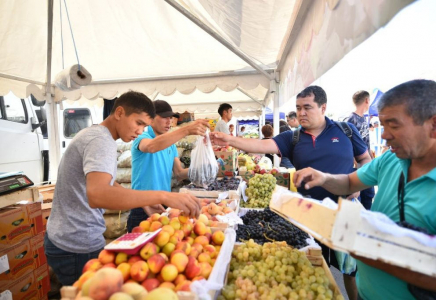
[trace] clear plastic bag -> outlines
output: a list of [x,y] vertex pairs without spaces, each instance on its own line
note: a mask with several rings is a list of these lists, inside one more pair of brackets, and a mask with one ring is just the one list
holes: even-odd
[[218,166],[209,137],[209,132],[207,132],[205,137],[199,136],[197,139],[195,148],[191,151],[191,162],[188,173],[188,177],[193,184],[200,187],[206,187],[215,180],[218,172]]

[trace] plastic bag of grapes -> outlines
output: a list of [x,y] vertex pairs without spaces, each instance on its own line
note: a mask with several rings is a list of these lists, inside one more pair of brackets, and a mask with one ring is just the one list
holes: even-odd
[[191,151],[191,163],[188,172],[188,176],[191,182],[198,187],[202,187],[206,188],[209,184],[215,181],[218,171],[218,166],[209,137],[209,131],[207,131],[206,136],[199,136],[197,139],[195,148]]

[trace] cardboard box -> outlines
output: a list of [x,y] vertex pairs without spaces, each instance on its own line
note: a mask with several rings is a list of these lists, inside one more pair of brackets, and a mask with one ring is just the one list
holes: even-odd
[[190,122],[195,120],[194,115],[194,113],[185,112],[180,114],[179,113],[179,118],[177,124],[185,123],[186,122]]
[[42,210],[42,218],[43,226],[43,230],[46,231],[47,222],[51,212],[51,208],[47,208]]
[[39,192],[37,187],[31,186],[20,190],[3,195],[0,196],[0,208],[3,208],[11,205],[15,205],[17,202],[24,201],[29,201],[36,202],[39,198]]
[[235,173],[237,168],[237,151],[231,150],[233,151],[214,151],[214,153],[217,158],[217,159],[221,159],[220,162],[219,160],[220,164],[219,170],[217,175],[218,177],[227,176],[234,176]]
[[14,300],[35,299],[43,299],[47,295],[50,290],[50,280],[48,266],[46,263],[32,272],[26,274],[13,281],[8,280],[4,280],[0,281],[0,292],[7,290],[11,292]]
[[339,199],[337,209],[329,208],[320,204],[316,201],[299,197],[294,194],[284,193],[278,196],[273,195],[270,205],[271,209],[330,248],[376,261],[380,264],[395,266],[401,268],[403,273],[429,278],[436,281],[436,261],[435,248],[421,244],[409,236],[396,236],[379,230],[364,217],[373,212],[360,213],[365,209],[360,203]]
[[47,261],[44,250],[44,233],[42,232],[37,235],[7,249],[0,251],[0,262],[3,258],[7,260],[7,264],[0,264],[0,281],[16,279],[25,274],[47,263]]
[[[49,185],[37,186],[39,192],[43,197],[43,203],[51,203],[54,197],[55,185],[53,184]],[[44,210],[44,207],[43,208]]]
[[16,244],[43,231],[43,227],[41,203],[37,202],[32,203],[11,205],[0,209],[0,249],[8,248],[12,245]]
[[[287,188],[289,189],[290,187],[290,179],[291,177],[289,172],[280,172],[274,175],[277,181],[276,184]],[[252,174],[251,171],[239,171],[239,175],[243,178],[244,182],[245,180],[248,184],[249,179],[253,178],[255,174]]]

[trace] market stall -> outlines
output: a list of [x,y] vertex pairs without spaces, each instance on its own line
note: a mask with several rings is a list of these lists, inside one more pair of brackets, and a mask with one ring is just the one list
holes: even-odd
[[[279,103],[287,100],[299,87],[310,83],[377,28],[386,23],[396,12],[411,1],[369,1],[377,9],[369,10],[359,1],[275,1],[276,6],[263,2],[246,3],[237,0],[238,8],[215,5],[213,0],[203,6],[193,1],[167,1],[171,6],[161,1],[138,1],[131,3],[77,1],[69,7],[78,44],[88,46],[87,50],[79,47],[82,61],[93,74],[93,82],[78,90],[66,92],[53,85],[57,73],[64,68],[61,48],[65,48],[67,66],[76,62],[72,41],[60,42],[60,34],[69,29],[60,27],[58,2],[47,1],[48,5],[30,4],[26,1],[5,1],[0,4],[5,17],[1,30],[2,44],[0,70],[0,95],[12,91],[21,98],[32,95],[41,100],[47,100],[50,108],[48,116],[51,148],[52,177],[56,175],[59,159],[59,145],[56,120],[57,104],[66,99],[74,100],[104,98],[110,99],[130,89],[141,91],[155,99],[158,95],[171,96],[177,91],[186,95],[198,90],[206,93],[239,91],[249,98],[239,102],[255,103],[253,111],[263,110],[270,100],[274,101],[274,124],[278,130]],[[180,299],[206,299],[217,296],[231,300],[236,295],[258,295],[304,297],[308,294],[341,299],[340,292],[310,235],[276,217],[270,218],[273,213],[266,209],[276,190],[277,177],[273,174],[257,174],[247,179],[249,188],[239,187],[232,193],[223,190],[204,202],[203,216],[196,220],[190,220],[182,214],[153,215],[136,229],[134,235],[123,236],[138,243],[133,250],[114,247],[126,240],[122,238],[101,252],[98,259],[89,261],[80,279],[71,287],[65,287],[63,299],[75,298],[78,292],[92,297],[104,291],[104,300],[118,292],[128,299],[149,299],[158,292],[177,293]],[[3,282],[0,288],[16,294],[22,292],[35,293],[37,298],[46,299],[48,266],[42,262]],[[31,189],[0,198],[0,203],[8,205],[20,200],[30,200],[26,207],[34,207],[36,221],[26,237],[31,240],[42,233],[42,208]],[[222,151],[217,155],[224,161],[222,175],[236,171],[237,161],[234,151]],[[119,181],[129,186],[129,160],[126,149],[120,155],[119,166],[127,174]],[[359,26],[348,26],[334,21],[351,12],[359,16]],[[296,239],[278,235],[275,225],[296,232]],[[8,249],[28,240],[6,239]],[[248,220],[268,217],[268,224],[249,224]],[[243,218],[243,206],[260,210]],[[12,261],[7,254],[6,275],[11,276]],[[28,220],[23,217],[9,222],[15,227]],[[15,10],[32,17],[16,18]],[[116,235],[122,235],[124,228],[118,224]],[[277,265],[275,273],[270,275],[267,269]],[[269,243],[257,236],[251,240],[250,235],[262,235]],[[253,226],[247,234],[242,226]],[[163,21],[169,26],[152,26]],[[186,104],[202,108],[198,102]],[[302,277],[301,282],[294,280],[293,275]],[[186,143],[181,152],[190,151]],[[191,112],[188,108],[180,106],[180,110]],[[260,23],[259,15],[267,15]],[[21,294],[13,299],[27,298]],[[205,109],[212,110],[210,101]],[[26,41],[28,47],[22,47],[22,41]],[[240,244],[236,245],[239,230]],[[234,107],[242,111],[244,105]],[[330,51],[322,50],[328,44]],[[260,34],[248,34],[254,30]],[[178,11],[189,17],[185,19]],[[114,223],[117,217],[110,217]]]
[[[236,1],[228,6],[210,1],[199,3],[192,1],[131,1],[127,6],[116,1],[103,2],[75,1],[68,6],[68,22],[65,18],[67,7],[51,0],[42,3],[38,2],[30,4],[26,1],[4,1],[0,4],[4,17],[0,27],[1,44],[7,46],[0,48],[0,57],[6,58],[0,61],[0,95],[5,95],[11,91],[22,99],[31,94],[39,100],[47,100],[49,107],[47,113],[50,142],[50,176],[55,179],[60,158],[60,146],[57,120],[58,102],[67,99],[73,100],[106,98],[111,99],[130,89],[145,93],[154,99],[158,95],[171,96],[177,91],[183,94],[190,94],[196,90],[206,93],[240,91],[260,106],[266,107],[271,99],[274,103],[274,123],[278,130],[278,119],[279,107],[300,89],[320,76],[349,51],[386,23],[402,8],[412,1],[389,0],[377,1],[294,1],[276,0],[272,3],[260,1]],[[54,85],[56,76],[60,71],[79,62],[92,74],[92,83],[74,91],[63,91]],[[32,16],[18,19],[14,17],[16,12],[23,16]],[[356,18],[342,18],[353,14]],[[27,47],[21,47],[24,40]],[[106,22],[111,19],[117,22]]]
[[[388,266],[400,268],[421,277],[436,278],[432,266],[436,263],[431,238],[426,236],[430,244],[425,245],[425,236],[410,235],[410,230],[402,228],[403,236],[386,227],[388,223],[374,223],[370,212],[364,212],[359,204],[341,200],[338,205],[304,198],[300,195],[290,192],[291,185],[279,186],[278,181],[281,175],[272,170],[260,169],[249,178],[237,177],[220,177],[206,187],[187,185],[180,189],[180,193],[191,193],[201,199],[201,214],[198,219],[190,219],[174,208],[161,215],[155,213],[133,230],[133,242],[142,235],[148,239],[138,241],[133,250],[122,243],[129,236],[119,232],[119,242],[107,239],[108,247],[102,251],[97,259],[90,260],[85,266],[82,277],[72,286],[62,288],[62,298],[75,299],[78,293],[92,298],[103,291],[109,296],[114,294],[135,299],[153,299],[169,293],[180,299],[233,299],[237,296],[244,297],[315,297],[322,295],[328,299],[343,299],[341,292],[321,254],[320,248],[314,238],[335,249],[374,260],[378,259]],[[0,226],[1,235],[11,237],[0,241],[0,253],[8,262],[8,270],[1,275],[6,277],[0,288],[11,292],[15,299],[22,299],[19,292],[27,281],[33,283],[25,291],[36,292],[33,282],[38,285],[37,298],[44,299],[49,289],[49,275],[42,246],[44,210],[42,205],[49,203],[53,196],[53,186],[37,188],[32,187],[0,197],[0,203],[7,208],[0,209],[0,214],[7,213],[10,220],[17,220],[12,213],[16,209],[21,218],[18,226],[25,227],[33,223],[29,232],[16,238],[4,230],[8,230],[4,225]],[[30,253],[33,257],[32,263],[26,264],[26,268],[18,268],[16,258]],[[28,204],[10,204],[19,200],[29,200]],[[403,258],[411,256],[417,258],[413,262]],[[391,222],[389,226],[399,227]]]

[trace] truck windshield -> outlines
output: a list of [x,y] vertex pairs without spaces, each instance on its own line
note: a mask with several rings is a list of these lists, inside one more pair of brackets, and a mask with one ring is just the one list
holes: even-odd
[[64,136],[67,138],[73,138],[79,131],[92,125],[91,113],[90,113],[89,109],[85,108],[77,108],[73,109],[66,109],[64,112]]

